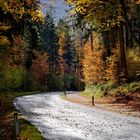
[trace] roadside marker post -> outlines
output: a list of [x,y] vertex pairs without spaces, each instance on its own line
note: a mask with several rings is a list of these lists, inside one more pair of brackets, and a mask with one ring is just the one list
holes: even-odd
[[15,134],[15,140],[17,140],[17,138],[19,134],[19,126],[18,113],[16,111],[14,114],[14,122]]
[[94,96],[92,96],[92,106],[94,106]]
[[64,90],[64,93],[66,99],[66,90]]

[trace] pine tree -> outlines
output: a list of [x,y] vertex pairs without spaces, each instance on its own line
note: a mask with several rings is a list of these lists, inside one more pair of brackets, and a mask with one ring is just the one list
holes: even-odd
[[[74,80],[75,65],[75,61],[74,63],[76,55],[75,53],[75,49],[71,42],[70,31],[69,26],[68,28],[68,23],[62,19],[61,19],[58,24],[57,28],[58,40],[59,38],[58,42],[59,48],[58,54],[59,52],[59,70],[61,73],[61,77],[64,81],[64,86],[65,84],[67,88],[70,88],[71,82],[73,78]],[[74,87],[74,84],[73,85]]]
[[39,30],[41,38],[41,48],[39,49],[40,51],[47,52],[48,56],[48,57],[46,61],[48,62],[49,66],[49,72],[47,76],[47,80],[48,86],[50,89],[51,90],[56,89],[57,83],[56,84],[57,71],[58,55],[58,49],[57,40],[56,29],[53,19],[51,12],[47,12],[45,18],[45,20],[43,24],[39,25]]

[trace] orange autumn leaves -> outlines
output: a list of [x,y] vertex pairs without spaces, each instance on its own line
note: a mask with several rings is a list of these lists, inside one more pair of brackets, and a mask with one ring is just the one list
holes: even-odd
[[91,84],[102,83],[104,80],[104,73],[105,75],[104,66],[105,64],[103,60],[103,49],[99,47],[98,42],[99,44],[98,39],[100,38],[96,37],[98,38],[94,39],[94,47],[92,50],[90,42],[87,42],[84,47],[83,54],[84,52],[83,65],[83,73],[85,82]]
[[93,39],[94,44],[93,42],[94,47],[92,49],[91,44],[91,42],[89,41],[86,43],[83,49],[83,57],[82,61],[83,67],[83,71],[84,81],[88,84],[102,84],[106,82],[110,82],[111,84],[115,84],[119,82],[119,62],[120,58],[119,55],[119,51],[118,47],[112,50],[112,55],[107,57],[105,55],[105,48],[101,45],[99,39],[100,41],[100,36],[98,35],[94,35],[95,38]]
[[30,15],[32,20],[35,21],[43,21],[44,17],[42,12],[40,8],[40,4],[38,0],[26,0],[22,2],[18,0],[1,0],[0,3],[0,7],[2,8],[2,12],[3,10],[5,14],[7,13],[11,14],[14,18],[16,20],[20,20],[25,14],[28,15],[26,14]]

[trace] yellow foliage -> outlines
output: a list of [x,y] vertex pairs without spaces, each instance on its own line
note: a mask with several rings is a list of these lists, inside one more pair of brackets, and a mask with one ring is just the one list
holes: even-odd
[[126,53],[127,60],[128,72],[129,76],[132,78],[134,78],[140,75],[140,57],[139,53],[138,48],[130,48],[132,49],[128,49]]
[[66,49],[66,40],[67,42],[66,38],[67,40],[66,33],[65,32],[61,32],[59,36],[59,42],[58,40],[59,48],[58,52],[59,56],[59,67],[61,75],[64,75],[65,71],[66,67],[67,69],[66,60],[64,58],[66,51],[67,47]]
[[136,0],[136,4],[140,4],[140,0]]
[[59,39],[58,43],[60,47],[59,50],[59,55],[64,55],[62,54],[66,52],[63,51],[67,48],[65,48],[66,44],[66,36],[65,32],[62,32],[59,37]]
[[[83,65],[83,73],[85,82],[89,84],[97,83],[101,83],[104,82],[104,75],[105,73],[104,68],[104,64],[105,64],[103,60],[103,52],[104,52],[102,47],[99,45],[98,36],[95,41],[94,39],[94,47],[92,50],[91,46],[90,42],[89,42],[85,44],[83,52],[84,52]],[[95,38],[95,35],[94,36]]]
[[0,45],[4,46],[5,44],[5,46],[9,44],[10,43],[8,38],[6,36],[2,36],[1,34],[0,39]]
[[36,10],[34,11],[30,11],[29,13],[31,16],[33,21],[37,21],[35,22],[42,21],[43,23],[44,17],[43,12],[40,10]]
[[107,58],[106,62],[107,64],[106,72],[106,76],[107,82],[108,80],[111,84],[115,84],[119,83],[119,62],[120,56],[119,55],[119,51],[118,46],[116,49],[115,47],[112,51],[112,55],[111,56]]
[[[73,7],[72,11],[76,10],[75,11],[75,14],[78,13],[78,15],[82,15],[81,17],[87,21],[87,20],[95,24],[96,24],[97,28],[99,26],[101,28],[105,30],[107,29],[108,30],[112,27],[114,27],[120,24],[120,22],[124,21],[122,6],[119,1],[113,0],[101,1],[103,0],[66,0],[67,3]],[[131,12],[129,15],[132,14]],[[130,1],[129,3],[131,3]]]
[[6,25],[1,25],[0,23],[0,31],[6,31],[10,29],[11,27],[12,26]]
[[1,0],[0,3],[0,7],[3,9],[1,10],[5,12],[3,13],[9,13],[17,20],[21,19],[25,14],[27,14],[31,15],[32,20],[35,21],[43,21],[44,17],[42,12],[40,8],[39,10],[39,5],[37,10],[37,7],[34,5],[37,5],[39,1],[37,0],[27,0],[22,2],[18,0]]

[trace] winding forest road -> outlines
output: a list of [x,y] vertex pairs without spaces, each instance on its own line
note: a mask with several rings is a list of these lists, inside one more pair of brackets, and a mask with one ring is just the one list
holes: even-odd
[[[37,127],[41,132],[44,137],[48,140],[140,140],[140,120],[139,118],[127,116],[115,113],[102,110],[95,107],[90,107],[74,103],[69,102],[62,99],[61,100],[60,93],[58,92],[54,92],[52,93],[42,94],[26,96],[16,98],[14,102],[15,106],[23,113],[27,120],[28,120],[33,124],[37,126]],[[73,95],[76,92],[72,92]]]

